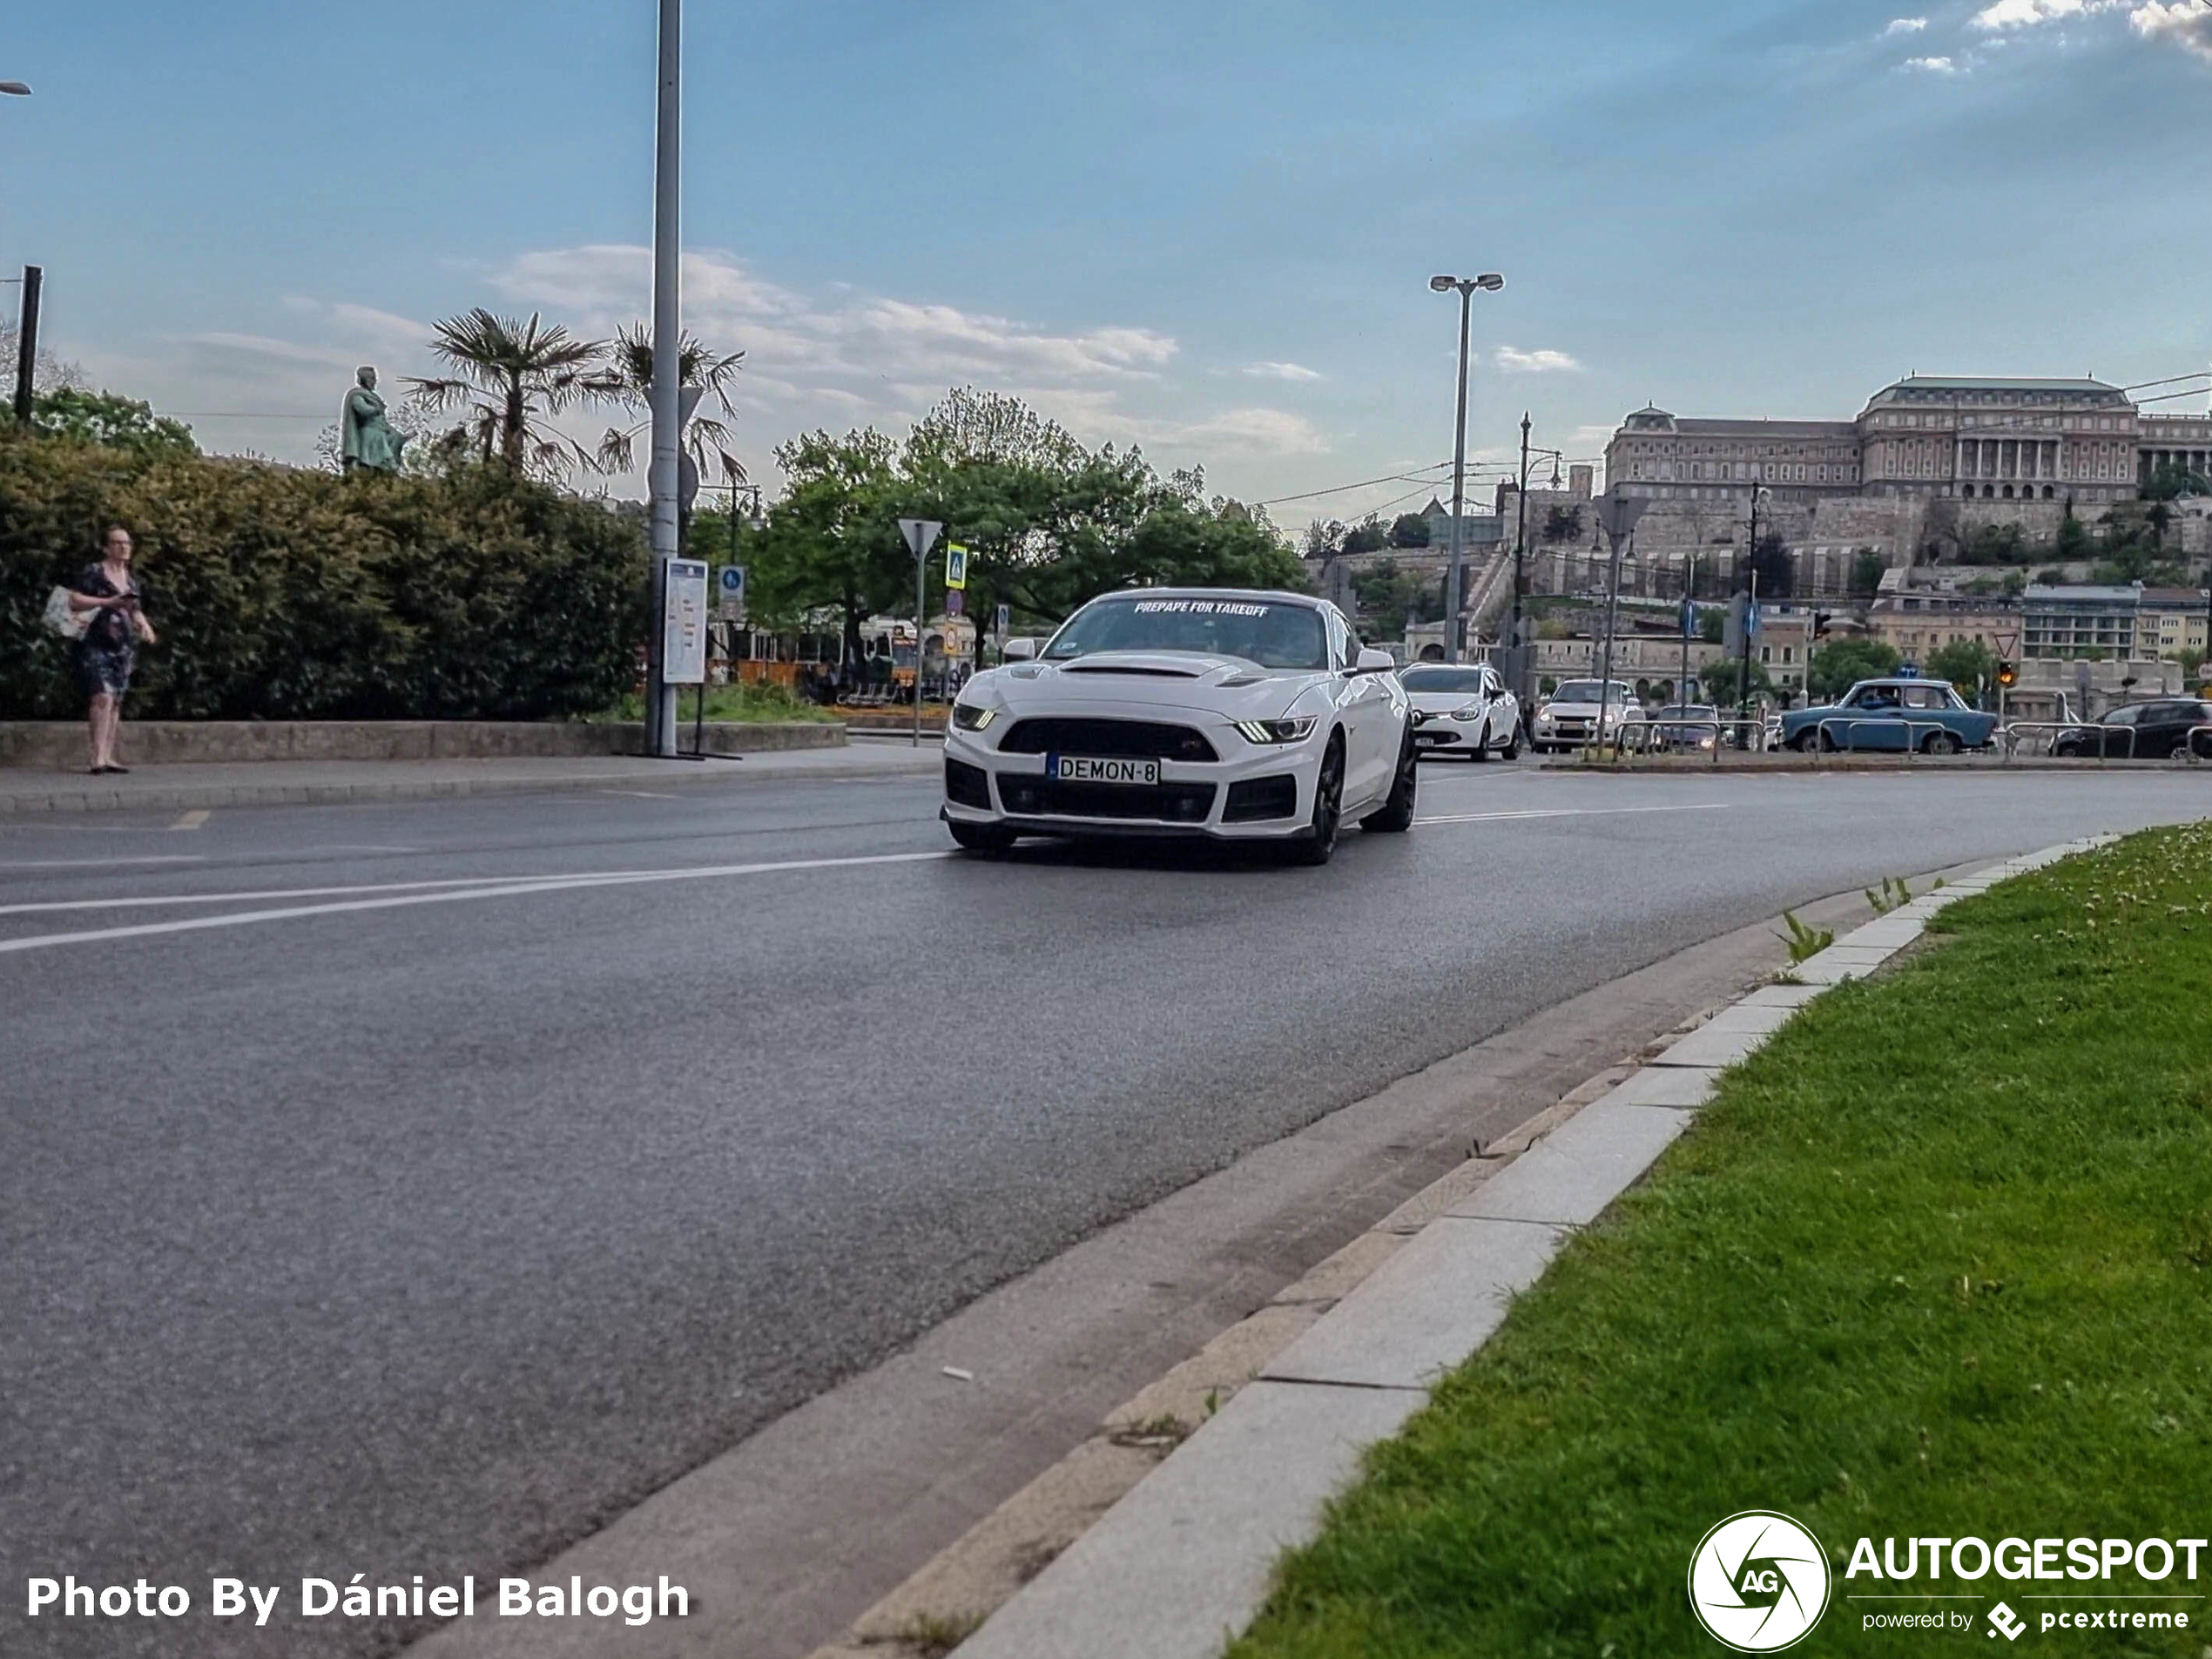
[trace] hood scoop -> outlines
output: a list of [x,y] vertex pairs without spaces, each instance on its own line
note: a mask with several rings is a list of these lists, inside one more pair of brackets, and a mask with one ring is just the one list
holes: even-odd
[[1198,674],[1190,671],[1143,664],[1101,662],[1095,664],[1070,664],[1061,671],[1066,674],[1107,675],[1177,679],[1191,679],[1199,678]]

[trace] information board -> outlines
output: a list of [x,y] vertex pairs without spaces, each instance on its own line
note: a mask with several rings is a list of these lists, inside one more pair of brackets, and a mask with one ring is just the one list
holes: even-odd
[[708,565],[704,562],[673,558],[667,563],[664,617],[663,681],[670,685],[701,685],[705,681],[708,638]]

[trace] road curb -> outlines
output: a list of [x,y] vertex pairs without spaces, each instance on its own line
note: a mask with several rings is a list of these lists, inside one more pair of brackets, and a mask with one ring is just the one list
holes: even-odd
[[[1209,1659],[1258,1611],[1279,1554],[1317,1533],[1326,1501],[1355,1474],[1364,1448],[1393,1433],[1426,1399],[1428,1385],[1477,1351],[1502,1319],[1511,1296],[1535,1282],[1564,1240],[1597,1218],[1694,1120],[1720,1069],[1757,1051],[1806,1001],[1917,946],[1927,921],[1949,902],[2117,838],[2102,834],[2000,861],[1912,900],[1831,944],[1777,983],[1751,992],[1680,1033],[1638,1069],[1610,1068],[1477,1157],[1400,1209],[1425,1213],[1420,1226],[1393,1237],[1384,1224],[1329,1258],[1263,1310],[1109,1417],[1102,1438],[1152,1429],[1159,1460],[1115,1501],[1089,1491],[1090,1525],[1064,1509],[1043,1536],[1022,1523],[1066,1465],[1049,1472],[880,1603],[814,1659],[858,1659],[903,1641],[941,1652],[988,1608],[989,1615],[955,1649],[963,1659]],[[1042,1570],[978,1570],[974,1540],[990,1527],[1027,1538]],[[1201,1398],[1199,1425],[1152,1407],[1180,1405],[1241,1345],[1244,1380],[1217,1413],[1219,1381]],[[1315,1317],[1299,1317],[1324,1291],[1334,1293]]]

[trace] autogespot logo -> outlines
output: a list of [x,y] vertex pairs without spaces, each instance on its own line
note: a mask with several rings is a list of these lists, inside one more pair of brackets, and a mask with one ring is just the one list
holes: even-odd
[[1788,1648],[1807,1635],[1819,1620],[1830,1600],[1831,1575],[1825,1552],[1810,1531],[1791,1518],[1773,1512],[1747,1511],[1727,1518],[1704,1535],[1692,1558],[1688,1583],[1689,1602],[1701,1623],[1716,1640],[1740,1652],[1766,1653]]

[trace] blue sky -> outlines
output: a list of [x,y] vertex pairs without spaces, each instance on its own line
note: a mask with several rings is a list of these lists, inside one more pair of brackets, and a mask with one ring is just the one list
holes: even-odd
[[[1622,414],[1649,398],[1682,413],[1844,417],[1904,372],[2098,375],[2126,384],[2186,372],[2212,359],[2205,293],[2212,225],[2190,180],[2212,149],[2212,4],[2206,0],[1558,1],[1539,5],[1123,1],[1114,7],[691,2],[687,22],[688,320],[716,346],[749,351],[735,429],[759,472],[775,443],[804,427],[904,424],[954,382],[1018,391],[1091,442],[1140,442],[1163,466],[1203,462],[1217,489],[1271,500],[1440,462],[1449,453],[1455,302],[1426,291],[1432,272],[1503,271],[1506,291],[1478,299],[1471,446],[1502,457],[1527,408],[1539,442],[1594,457]],[[48,267],[48,340],[102,381],[193,416],[206,445],[305,459],[359,361],[397,376],[428,371],[427,323],[479,302],[604,334],[646,308],[654,47],[652,1],[109,3],[22,8],[0,41],[0,77],[30,80],[35,97],[0,101],[0,263]],[[1399,482],[1276,507],[1279,522],[1379,507],[1420,487]]]

